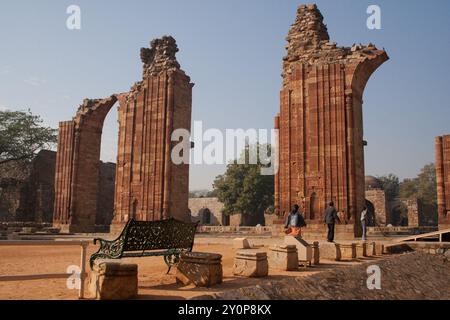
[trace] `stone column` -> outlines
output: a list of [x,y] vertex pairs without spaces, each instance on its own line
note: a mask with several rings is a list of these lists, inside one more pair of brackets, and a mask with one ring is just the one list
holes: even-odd
[[445,187],[444,168],[443,141],[443,137],[435,137],[435,145],[436,167],[436,174],[437,190],[437,194],[438,216],[440,221],[446,219],[446,205],[445,196],[446,192]]

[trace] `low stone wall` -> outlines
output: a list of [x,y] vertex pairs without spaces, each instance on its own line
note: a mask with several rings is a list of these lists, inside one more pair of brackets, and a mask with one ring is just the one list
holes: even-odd
[[[274,281],[263,284],[195,298],[200,299],[249,300],[273,299],[316,300],[377,300],[418,299],[422,300],[431,299],[450,299],[450,262],[448,257],[432,255],[421,252],[414,252],[405,254],[388,256],[382,260],[373,261],[359,265],[343,267],[314,274],[310,276],[292,278],[288,280]],[[369,265],[377,265],[381,271],[381,289],[368,290],[366,282],[368,278],[367,269]]]
[[391,227],[369,227],[367,230],[367,234],[370,235],[386,234],[395,235],[413,235],[431,232],[437,231],[438,227],[429,226],[415,227],[406,227],[395,226]]
[[197,228],[197,232],[202,233],[239,233],[258,234],[267,233],[272,231],[272,227],[267,227],[263,226],[259,227],[255,227],[233,226],[200,226]]
[[399,253],[413,251],[418,251],[430,254],[445,255],[450,256],[450,242],[443,243],[435,242],[424,242],[418,241],[416,242],[405,242],[397,244],[387,246],[385,250],[388,253]]

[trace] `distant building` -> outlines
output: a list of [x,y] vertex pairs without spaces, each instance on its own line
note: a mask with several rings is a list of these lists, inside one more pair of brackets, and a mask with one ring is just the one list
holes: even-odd
[[191,213],[191,217],[192,221],[197,222],[197,221],[202,225],[220,226],[218,225],[228,226],[230,223],[230,216],[222,213],[222,210],[224,206],[218,199],[213,197],[209,198],[203,197],[198,198],[189,198],[189,209]]
[[390,201],[387,199],[383,185],[380,180],[372,176],[365,176],[365,188],[366,206],[368,209],[370,226],[386,226],[386,225],[415,227],[426,226],[433,226],[437,225],[437,219],[435,209],[422,203],[423,202],[416,198],[402,199],[398,198]]

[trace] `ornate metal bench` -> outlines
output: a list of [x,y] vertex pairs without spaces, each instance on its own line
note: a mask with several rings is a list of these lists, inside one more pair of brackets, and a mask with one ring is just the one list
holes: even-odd
[[94,238],[94,245],[98,240],[100,243],[100,249],[90,257],[90,265],[92,270],[95,260],[100,258],[111,259],[117,259],[129,257],[163,256],[164,260],[168,267],[168,274],[172,266],[178,263],[180,254],[185,251],[191,251],[193,246],[197,223],[187,223],[172,218],[158,221],[138,221],[130,219],[117,239],[110,241],[99,238]]

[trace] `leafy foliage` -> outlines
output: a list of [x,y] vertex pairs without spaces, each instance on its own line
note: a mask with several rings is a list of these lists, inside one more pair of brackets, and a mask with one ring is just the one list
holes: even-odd
[[[258,161],[258,164],[249,164],[247,160],[244,164],[238,164],[238,160],[228,164],[225,174],[217,176],[213,185],[215,194],[224,205],[223,213],[230,215],[237,213],[244,215],[253,216],[259,214],[263,214],[266,209],[273,205],[274,199],[274,175],[262,175],[260,170],[264,165]],[[259,155],[259,148],[268,148],[268,145],[255,145],[247,148],[240,157],[240,161],[244,157],[248,159],[250,150],[256,148]]]
[[431,205],[437,205],[436,175],[435,165],[431,163],[424,166],[419,174],[416,178],[412,179],[406,179],[401,183],[399,195],[403,198],[407,198],[412,197],[417,198],[423,201],[423,203]]
[[42,126],[43,121],[40,116],[34,115],[29,111],[0,111],[0,164],[16,160],[31,160],[40,149],[51,149],[56,142],[57,138],[56,134],[57,130],[48,127]]
[[390,201],[398,197],[399,193],[400,186],[399,179],[396,175],[392,174],[388,174],[390,175],[377,177],[377,179],[379,179],[382,184],[382,186],[385,191],[387,200]]

